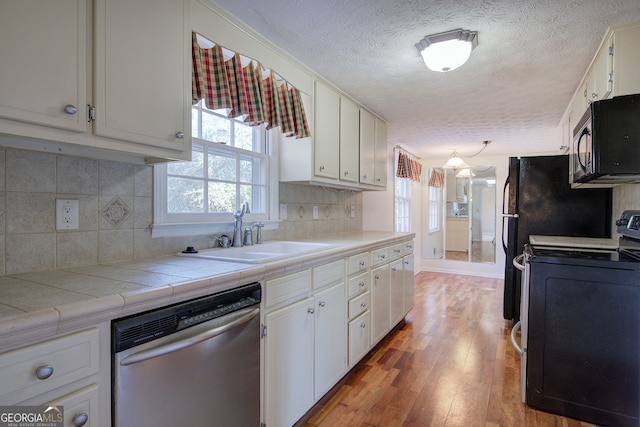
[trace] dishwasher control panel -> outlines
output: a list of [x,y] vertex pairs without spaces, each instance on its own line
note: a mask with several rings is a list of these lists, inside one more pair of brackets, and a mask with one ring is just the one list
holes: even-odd
[[215,294],[130,316],[112,321],[112,350],[116,353],[179,331],[210,320],[221,317],[247,307],[259,305],[261,301],[261,284],[257,282]]

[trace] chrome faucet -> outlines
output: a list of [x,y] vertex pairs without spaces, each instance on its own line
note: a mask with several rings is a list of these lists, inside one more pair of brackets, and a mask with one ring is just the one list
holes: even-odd
[[234,231],[232,241],[232,246],[237,247],[243,247],[242,222],[244,214],[250,213],[249,202],[244,202],[241,209],[236,210],[234,214],[235,223],[234,224]]

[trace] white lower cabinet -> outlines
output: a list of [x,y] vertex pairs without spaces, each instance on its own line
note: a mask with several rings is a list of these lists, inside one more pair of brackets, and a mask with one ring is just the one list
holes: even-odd
[[376,268],[371,271],[372,282],[371,289],[371,344],[374,345],[389,331],[389,294],[390,284],[389,263]]
[[352,366],[360,360],[370,349],[370,311],[367,311],[349,322],[349,365]]
[[270,427],[284,427],[293,425],[314,403],[313,379],[314,375],[314,298],[306,298],[300,301],[269,313],[265,315],[264,320],[267,331],[265,339],[265,389],[264,396],[265,400],[264,415],[266,425]]
[[347,343],[345,325],[345,290],[344,281],[337,285],[319,293],[314,297],[315,307],[315,383],[315,400],[320,399],[345,373],[347,366],[347,352],[346,347]]
[[404,256],[402,260],[403,264],[403,312],[405,316],[414,306],[414,254]]
[[[297,289],[302,291],[300,300],[268,312],[263,316],[266,332],[264,339],[264,421],[268,427],[287,427],[292,425],[345,374],[347,367],[347,341],[346,294],[344,279],[345,268],[344,260],[314,268],[311,276],[309,270],[266,282],[267,301],[271,285],[299,283]],[[288,284],[288,295],[293,295],[293,286]],[[309,280],[312,276],[314,290],[310,291]]]
[[403,259],[398,259],[390,264],[389,312],[390,322],[390,327],[392,327],[402,320],[405,314],[403,304],[404,285],[403,281],[404,279]]
[[0,405],[6,406],[21,405],[34,405],[63,406],[64,426],[91,426],[110,425],[110,375],[109,371],[110,357],[109,325],[105,323],[96,327],[54,338],[0,354]]

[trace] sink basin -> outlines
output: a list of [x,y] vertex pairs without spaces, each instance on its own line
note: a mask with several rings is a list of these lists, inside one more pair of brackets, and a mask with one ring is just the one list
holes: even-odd
[[269,241],[264,243],[249,246],[226,248],[219,248],[205,249],[193,254],[186,254],[180,253],[179,255],[199,258],[203,258],[223,261],[256,264],[271,262],[276,261],[290,257],[328,249],[335,247],[335,245],[326,243],[284,241]]

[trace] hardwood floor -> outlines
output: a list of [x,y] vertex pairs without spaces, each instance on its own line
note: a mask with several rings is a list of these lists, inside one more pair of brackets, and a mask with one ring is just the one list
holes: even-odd
[[325,398],[297,423],[296,427],[373,427],[482,426],[486,427],[509,426],[545,427],[549,426],[584,427],[590,424],[526,408],[520,401],[520,358],[511,345],[509,336],[512,323],[502,319],[502,280],[428,272],[417,274],[415,281],[415,308],[406,316],[406,323],[399,328],[359,364],[352,374],[333,390],[333,395]]

